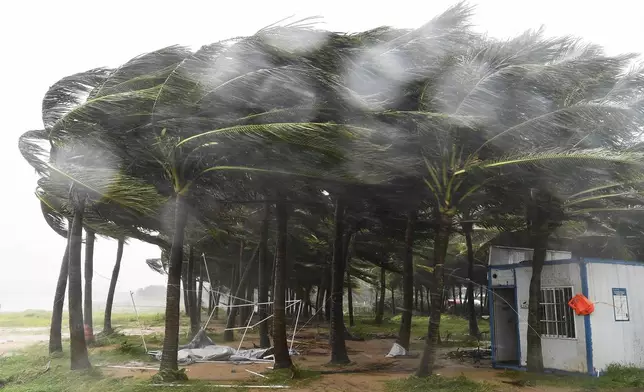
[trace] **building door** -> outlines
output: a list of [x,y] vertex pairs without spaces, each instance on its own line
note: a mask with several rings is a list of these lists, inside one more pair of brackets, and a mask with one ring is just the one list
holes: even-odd
[[492,290],[493,296],[493,312],[492,316],[493,339],[492,343],[493,357],[495,364],[519,366],[520,360],[518,325],[519,316],[516,307],[515,289],[513,288],[495,288]]

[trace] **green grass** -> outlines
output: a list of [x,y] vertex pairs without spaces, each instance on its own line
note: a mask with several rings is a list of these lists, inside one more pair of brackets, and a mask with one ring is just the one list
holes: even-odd
[[[50,325],[51,317],[51,312],[39,310],[26,310],[28,311],[20,312],[0,313],[0,326],[9,328],[28,327],[46,327]],[[66,323],[65,319],[62,323]]]
[[605,372],[599,377],[591,377],[586,375],[562,374],[538,374],[515,371],[505,371],[498,376],[518,381],[530,386],[549,386],[573,388],[582,391],[639,391],[644,390],[644,370],[620,365],[610,365]]
[[318,372],[306,369],[296,368],[296,377],[292,378],[292,371],[289,369],[281,369],[262,373],[269,378],[265,379],[254,379],[247,384],[274,385],[287,385],[300,388],[308,385],[312,382],[320,378],[321,374]]
[[[151,386],[151,380],[127,378],[114,378],[103,375],[99,366],[87,371],[70,371],[69,366],[69,346],[65,344],[65,352],[61,355],[53,358],[47,355],[47,349],[45,345],[35,345],[10,356],[0,357],[0,388],[4,392],[73,392],[77,391],[90,392],[131,392],[164,391],[162,388]],[[93,365],[124,363],[131,361],[149,361],[149,357],[145,353],[141,346],[139,337],[114,335],[109,337],[116,342],[120,341],[114,349],[89,349],[90,360]],[[209,382],[187,381],[191,386],[188,390],[195,392],[216,391]],[[50,361],[49,371],[45,369]]]
[[[441,338],[443,345],[460,344],[473,345],[477,344],[476,340],[472,340],[469,334],[469,327],[468,320],[461,317],[449,315],[442,315],[440,329]],[[379,334],[388,334],[397,335],[399,330],[401,316],[399,315],[384,320],[381,325],[376,325],[373,317],[356,317],[356,327],[350,328],[351,332],[359,336],[366,338]],[[426,336],[428,324],[428,317],[424,316],[412,316],[412,328],[411,332],[412,340]],[[479,328],[482,334],[489,334],[489,323],[485,320],[479,320]]]
[[[0,357],[0,389],[4,392],[54,392],[61,391],[72,392],[76,391],[91,392],[117,392],[152,391],[159,392],[166,389],[152,386],[152,379],[115,378],[104,376],[101,371],[101,365],[114,364],[122,364],[133,361],[148,362],[152,361],[143,348],[140,336],[129,336],[116,333],[108,336],[96,335],[97,344],[88,348],[90,361],[95,367],[89,371],[70,371],[69,346],[65,341],[63,354],[51,358],[47,353],[47,346],[43,344],[34,345],[8,356]],[[297,378],[291,379],[290,369],[266,372],[267,379],[251,379],[246,384],[284,384],[294,387],[304,386],[320,377],[320,373],[304,369],[297,369]],[[218,382],[203,382],[190,380],[186,382],[192,386],[188,388],[191,392],[218,391],[211,386]],[[158,334],[145,335],[148,350],[160,349],[162,345],[162,336]],[[180,344],[186,343],[188,339],[182,334]],[[243,386],[235,390],[247,390]]]
[[[51,319],[51,312],[40,310],[28,310],[23,312],[0,313],[0,326],[10,328],[26,328],[49,327]],[[112,326],[120,328],[138,328],[138,324],[136,314],[132,313],[114,313],[112,316]],[[163,313],[154,312],[152,313],[143,313],[139,315],[140,323],[147,327],[159,327],[164,325],[165,317]],[[96,329],[101,329],[103,324],[103,312],[94,312],[93,322]],[[63,319],[63,328],[67,328],[68,322],[68,315],[64,312]],[[186,317],[181,317],[181,325],[185,326],[189,325],[189,319]]]
[[481,383],[470,380],[463,376],[452,378],[437,376],[436,375],[426,378],[421,378],[413,377],[405,379],[390,381],[386,383],[386,392],[409,391],[416,391],[421,392],[425,391],[440,392],[461,392],[465,391],[472,392],[492,392],[498,390],[489,384]]

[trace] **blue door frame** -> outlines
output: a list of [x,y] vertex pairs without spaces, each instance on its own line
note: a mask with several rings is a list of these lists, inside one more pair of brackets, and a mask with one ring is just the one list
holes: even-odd
[[[514,285],[490,286],[488,294],[490,296],[488,302],[490,331],[492,367],[494,368],[513,369],[518,370],[522,369],[521,364],[521,343],[519,323],[519,314],[518,297],[516,281],[516,269],[513,269]],[[514,302],[515,318],[517,347],[517,356],[518,366],[506,365],[499,365],[496,360],[496,344],[494,322],[494,305],[495,299],[494,290],[497,289],[514,289]],[[492,268],[488,268],[488,282],[492,282],[491,278]]]

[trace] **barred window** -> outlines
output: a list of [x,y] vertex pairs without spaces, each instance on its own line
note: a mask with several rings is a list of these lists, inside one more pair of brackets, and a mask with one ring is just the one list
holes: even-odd
[[541,296],[539,310],[539,318],[541,325],[541,332],[542,336],[556,338],[576,338],[575,325],[573,309],[568,305],[568,301],[572,298],[572,287],[558,287],[556,288],[545,288],[541,289]]

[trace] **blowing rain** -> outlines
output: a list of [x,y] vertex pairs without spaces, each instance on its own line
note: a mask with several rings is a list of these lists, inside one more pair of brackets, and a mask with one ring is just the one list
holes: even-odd
[[176,3],[115,1],[107,7],[64,0],[43,4],[37,15],[27,5],[3,6],[7,19],[1,28],[13,60],[3,63],[11,143],[3,143],[5,166],[14,172],[3,196],[7,206],[5,259],[0,270],[0,389],[11,391],[152,391],[174,386],[199,392],[225,388],[309,391],[534,391],[637,390],[644,388],[644,344],[638,332],[644,324],[644,144],[644,69],[641,62],[642,6],[632,1],[614,1],[598,10],[579,1],[527,3],[500,1],[422,3],[409,0],[387,4],[329,2],[320,7],[282,0],[271,3],[220,5],[194,0]]

